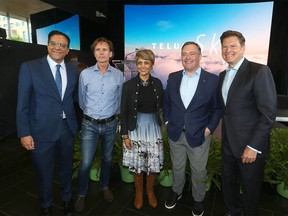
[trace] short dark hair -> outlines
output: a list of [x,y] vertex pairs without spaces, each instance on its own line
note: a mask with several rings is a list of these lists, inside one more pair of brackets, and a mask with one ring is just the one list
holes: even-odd
[[188,41],[184,43],[181,49],[182,51],[184,47],[188,45],[195,45],[197,48],[199,52],[200,55],[201,53],[201,47],[199,46],[200,45],[195,42],[191,41]]
[[98,43],[105,42],[108,44],[109,48],[109,49],[112,53],[112,57],[111,55],[110,60],[113,59],[114,55],[114,46],[112,42],[113,41],[111,41],[104,37],[99,37],[101,38],[98,38],[92,43],[90,47],[92,52],[94,52],[94,50]]
[[64,33],[57,30],[52,30],[48,35],[48,44],[52,36],[57,35],[61,35],[65,37],[67,39],[68,43],[67,47],[69,48],[70,44],[70,40],[69,36]]
[[224,32],[223,32],[221,36],[220,35],[221,45],[223,44],[223,40],[226,38],[233,36],[236,36],[238,39],[241,46],[245,45],[245,40],[244,36],[240,32],[232,30],[228,30]]

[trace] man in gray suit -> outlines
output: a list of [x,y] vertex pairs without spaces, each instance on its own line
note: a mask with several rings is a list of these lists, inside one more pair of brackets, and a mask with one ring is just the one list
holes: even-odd
[[[251,216],[256,216],[258,203],[264,171],[265,163],[269,150],[269,135],[275,120],[276,114],[276,93],[274,81],[270,70],[268,66],[251,62],[244,58],[245,44],[245,39],[240,32],[228,30],[224,32],[220,38],[222,47],[222,57],[228,64],[228,68],[219,75],[219,97],[223,113],[222,122],[222,184],[224,200],[228,211],[227,215],[236,216],[240,215]],[[240,194],[240,184],[242,187],[243,195]]]

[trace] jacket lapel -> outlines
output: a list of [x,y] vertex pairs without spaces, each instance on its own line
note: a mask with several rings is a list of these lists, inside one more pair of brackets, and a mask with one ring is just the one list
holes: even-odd
[[69,88],[70,86],[72,81],[71,80],[72,78],[70,73],[68,72],[70,71],[69,64],[67,64],[65,63],[67,78],[67,84],[66,89],[64,93],[63,102],[65,100],[68,90],[69,92]]
[[45,56],[42,60],[43,68],[43,76],[46,81],[49,87],[50,85],[53,92],[54,90],[55,95],[57,95],[57,97],[60,101],[61,100],[58,90],[56,83],[51,70],[47,60]]
[[226,107],[225,106],[224,100],[222,94],[222,88],[224,79],[226,74],[226,70],[225,70],[219,74],[219,86],[218,84],[219,88],[218,90],[219,94],[219,99],[222,107]]
[[177,79],[175,80],[176,86],[176,95],[177,99],[183,108],[184,110],[185,108],[185,107],[182,100],[180,92],[180,88],[183,75],[183,70],[181,70],[178,74],[178,76],[174,77]]

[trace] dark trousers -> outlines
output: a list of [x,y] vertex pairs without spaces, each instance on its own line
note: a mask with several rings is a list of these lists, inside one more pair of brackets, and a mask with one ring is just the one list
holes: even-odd
[[70,129],[66,120],[63,120],[62,129],[60,137],[54,142],[42,142],[34,139],[35,145],[35,150],[32,151],[32,160],[34,165],[36,169],[36,174],[38,182],[39,188],[39,196],[42,208],[46,208],[51,206],[53,202],[53,183],[54,165],[56,160],[58,167],[59,175],[61,186],[61,196],[63,201],[69,201],[72,195],[71,184],[72,180],[73,158],[73,152],[74,136]]
[[[230,215],[235,216],[241,215],[248,216],[256,216],[257,214],[259,197],[261,192],[261,187],[263,179],[264,173],[265,163],[266,157],[258,157],[254,163],[248,164],[243,164],[241,160],[236,158],[231,154],[222,153],[222,187],[224,199],[225,203]],[[240,187],[242,190],[242,195],[240,192]]]

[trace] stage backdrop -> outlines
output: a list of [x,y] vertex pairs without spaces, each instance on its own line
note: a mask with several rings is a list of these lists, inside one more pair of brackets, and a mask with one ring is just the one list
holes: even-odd
[[[212,73],[218,74],[226,68],[226,63],[222,60],[221,52],[220,35],[227,30],[236,30],[242,32],[246,40],[246,46],[245,57],[249,60],[267,64],[273,6],[273,2],[259,3],[218,4],[193,4],[171,5],[125,5],[124,10],[125,53],[124,60],[134,60],[136,51],[143,48],[150,49],[155,53],[156,57],[153,74],[162,80],[164,87],[166,87],[166,83],[169,73],[182,69],[182,65],[180,56],[182,44],[188,41],[195,41],[202,47],[202,55],[201,66],[206,70]],[[135,64],[131,63],[126,66],[125,75],[128,79],[136,75],[136,69]],[[131,75],[128,70],[133,71]]]

